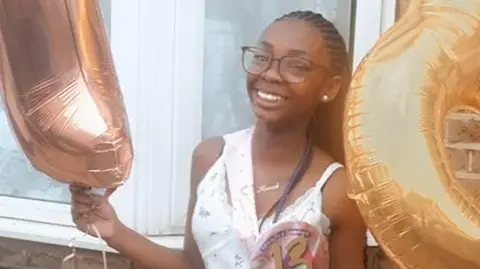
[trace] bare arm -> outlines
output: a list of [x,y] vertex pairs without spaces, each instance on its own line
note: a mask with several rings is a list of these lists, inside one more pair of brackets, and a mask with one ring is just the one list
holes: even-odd
[[324,192],[324,211],[332,222],[332,232],[330,236],[330,269],[365,269],[366,227],[355,202],[347,197],[347,192],[348,180],[345,170],[339,170],[334,174],[325,187]]
[[191,269],[204,269],[204,263],[192,233],[192,217],[197,197],[197,186],[211,167],[216,161],[222,150],[224,142],[221,136],[203,141],[195,150],[193,156],[191,177],[190,196],[186,226],[184,245],[184,252],[186,256],[190,258]]
[[122,225],[115,236],[107,240],[108,245],[117,250],[122,254],[132,260],[136,263],[142,266],[142,268],[157,269],[167,269],[171,268],[190,269],[189,262],[184,252],[185,251],[172,249],[158,245],[125,226]]
[[210,168],[215,162],[220,153],[223,146],[223,138],[217,137],[202,142],[195,148],[192,158],[190,197],[188,208],[187,219],[183,250],[172,249],[157,245],[134,231],[122,225],[119,229],[117,235],[108,240],[108,244],[129,258],[140,263],[146,268],[155,269],[204,269],[204,263],[192,234],[191,224],[192,216],[196,201],[196,190],[199,183]]

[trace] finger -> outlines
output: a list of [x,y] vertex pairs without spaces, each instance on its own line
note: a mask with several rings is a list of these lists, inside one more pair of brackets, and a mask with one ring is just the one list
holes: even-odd
[[83,218],[79,219],[79,220],[75,222],[77,229],[79,229],[81,231],[87,232],[88,234],[87,226],[88,228],[88,220],[86,218]]
[[104,197],[108,199],[117,189],[119,187],[115,187],[113,188],[107,189],[104,195]]
[[98,217],[98,213],[94,212],[91,213],[85,216],[87,221],[87,224],[92,224],[96,223],[100,220],[104,220],[105,219],[99,216]]
[[82,193],[87,192],[90,188],[78,185],[70,185],[69,188],[70,192],[75,193]]
[[71,207],[70,212],[71,212],[71,216],[74,223],[75,223],[79,220],[80,216],[73,207]]
[[92,221],[105,220],[111,220],[115,214],[109,207],[99,206],[94,206],[94,208],[90,211],[88,212],[89,216]]
[[95,196],[97,195],[91,195],[87,193],[83,193],[79,194],[74,194],[72,195],[72,199],[73,203],[91,204],[95,204],[100,205],[106,201],[107,200],[103,198],[105,197]]
[[118,187],[113,187],[115,188],[103,189],[93,189],[93,188],[87,191],[87,193],[93,197],[104,200],[108,200],[109,197],[114,193],[117,188]]
[[73,222],[82,227],[86,227],[86,225],[90,224],[99,223],[97,222],[101,220],[108,221],[112,219],[110,218],[108,214],[104,214],[101,210],[95,208],[91,209],[84,207],[86,208],[78,209],[73,209],[72,212],[72,218]]
[[75,203],[84,204],[91,204],[95,203],[95,200],[90,196],[86,194],[75,194],[73,195],[72,196],[72,204],[77,204]]
[[73,204],[71,208],[72,212],[76,215],[85,214],[91,212],[96,209],[94,205],[92,204]]
[[89,195],[89,197],[93,204],[99,205],[103,204],[106,200],[103,198],[105,197],[93,195]]
[[73,222],[76,223],[83,221],[87,221],[86,220],[88,217],[88,210],[87,212],[83,212],[72,208],[71,210],[71,214]]
[[84,203],[72,203],[71,207],[72,215],[73,216],[79,217],[79,215],[84,215],[88,214],[100,219],[107,220],[111,219],[111,217],[112,213],[110,208],[103,203],[86,202]]
[[91,188],[87,188],[79,186],[73,185],[71,185],[70,188],[72,195],[72,202],[75,203],[94,203],[99,205],[108,199],[108,197],[116,190],[114,189],[110,189],[106,191],[104,195],[100,196],[90,192]]

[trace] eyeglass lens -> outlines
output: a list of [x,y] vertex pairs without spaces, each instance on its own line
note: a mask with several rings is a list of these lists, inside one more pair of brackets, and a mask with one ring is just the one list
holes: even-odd
[[[304,81],[306,76],[311,69],[310,64],[305,60],[299,57],[290,56],[286,56],[279,59],[279,70],[281,77],[289,82],[295,83],[299,83]],[[245,71],[254,75],[259,75],[268,70],[271,66],[274,60],[270,54],[259,49],[251,48],[246,48],[243,53],[243,67]]]

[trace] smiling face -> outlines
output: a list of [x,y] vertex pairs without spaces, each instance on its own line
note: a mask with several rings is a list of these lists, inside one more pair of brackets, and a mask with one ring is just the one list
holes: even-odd
[[309,121],[320,102],[328,102],[334,98],[337,90],[336,84],[337,80],[329,71],[329,56],[324,44],[324,40],[320,31],[308,22],[297,20],[285,20],[273,23],[263,33],[256,48],[250,48],[249,52],[252,57],[249,67],[250,71],[247,76],[247,88],[254,112],[258,119],[276,125],[286,125],[299,121]]

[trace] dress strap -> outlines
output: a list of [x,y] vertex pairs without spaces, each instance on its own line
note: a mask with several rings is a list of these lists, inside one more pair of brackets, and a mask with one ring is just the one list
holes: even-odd
[[317,180],[316,187],[319,188],[320,190],[324,190],[323,189],[328,180],[332,175],[333,173],[339,169],[344,167],[343,165],[337,162],[333,162],[335,163],[332,163],[327,167],[322,175],[318,181]]
[[255,204],[255,197],[253,185],[253,174],[251,150],[252,129],[238,132],[234,135],[228,136],[226,140],[226,145],[224,151],[224,160],[226,171],[226,179],[233,209],[233,218],[234,226],[239,235],[242,242],[245,247],[245,253],[249,255],[249,253],[258,235],[258,222]]

